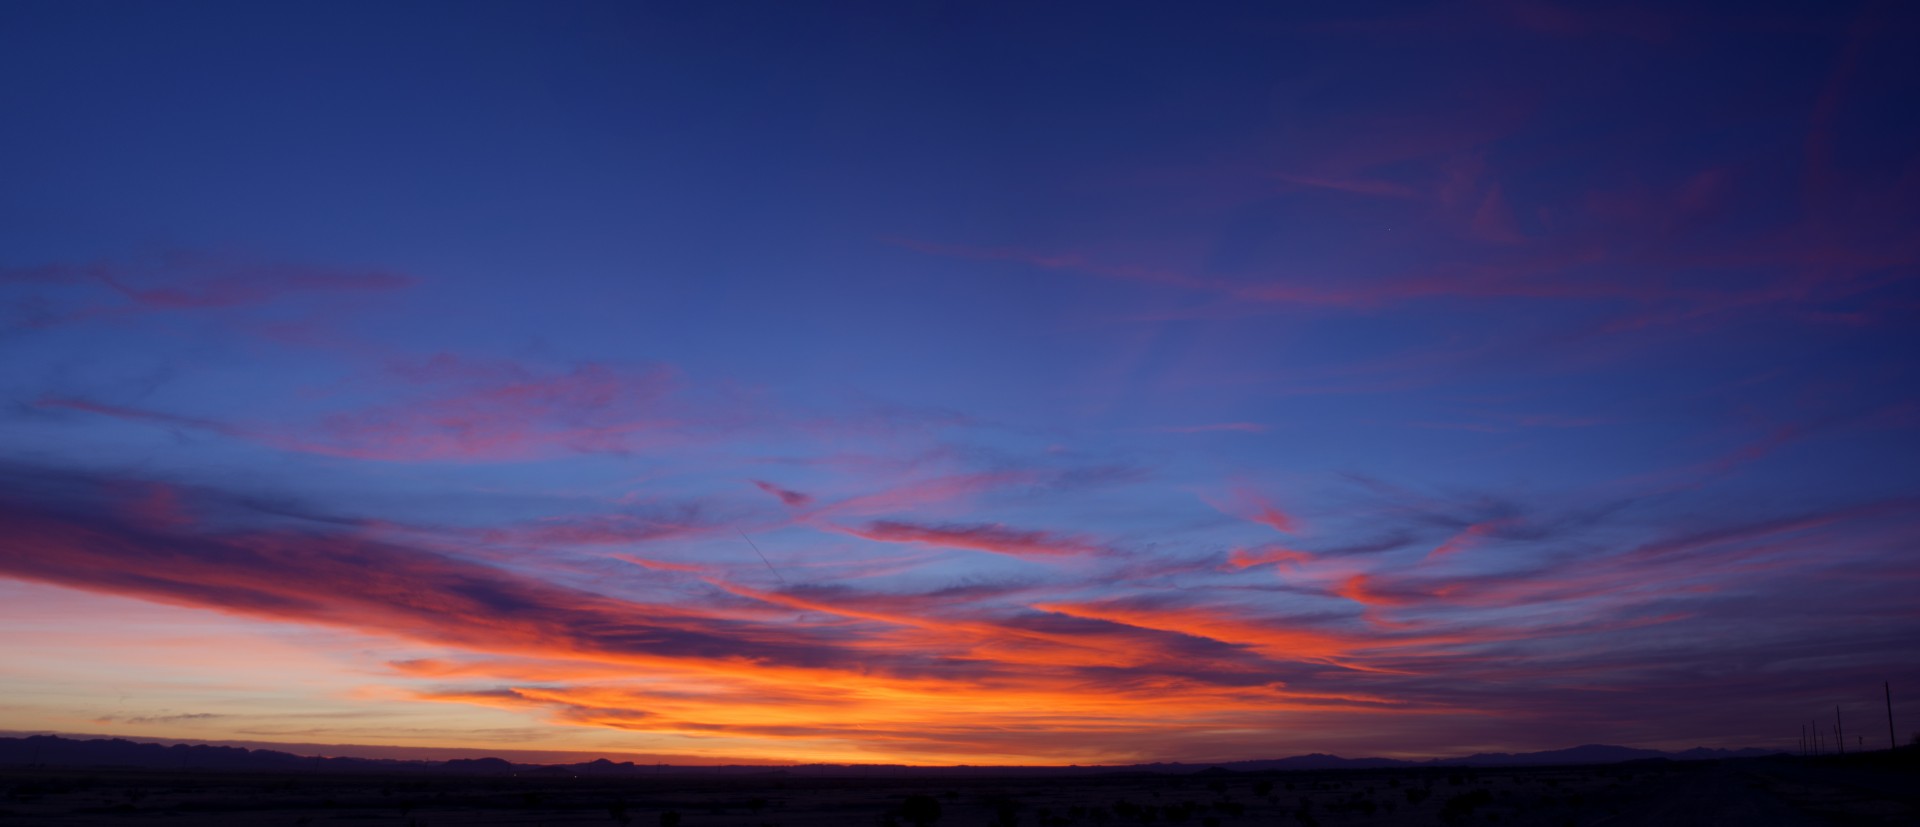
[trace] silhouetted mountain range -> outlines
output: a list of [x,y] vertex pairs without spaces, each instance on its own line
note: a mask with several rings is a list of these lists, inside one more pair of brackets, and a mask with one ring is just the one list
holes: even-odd
[[1756,757],[1775,753],[1759,749],[1725,750],[1700,748],[1671,752],[1607,745],[1590,745],[1532,753],[1484,753],[1455,758],[1410,761],[1384,758],[1348,758],[1318,753],[1279,759],[1239,761],[1210,764],[1162,763],[1127,765],[1056,767],[969,766],[925,767],[898,765],[684,766],[611,761],[604,758],[573,764],[518,764],[498,758],[460,759],[441,761],[302,756],[273,750],[197,744],[140,743],[117,738],[85,740],[41,735],[18,738],[0,738],[0,766],[115,767],[150,769],[288,772],[412,772],[472,775],[528,774],[549,775],[886,775],[1082,775],[1128,773],[1178,774],[1407,767],[1584,765],[1655,759],[1698,760]]

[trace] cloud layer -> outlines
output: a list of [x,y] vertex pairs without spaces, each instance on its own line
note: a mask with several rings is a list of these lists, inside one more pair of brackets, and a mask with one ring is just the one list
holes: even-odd
[[36,78],[34,95],[0,95],[12,148],[0,160],[0,578],[30,617],[0,637],[0,728],[420,745],[489,739],[547,748],[785,760],[1050,763],[1248,758],[1313,751],[1411,756],[1622,743],[1653,747],[1790,746],[1805,716],[1867,713],[1881,682],[1919,684],[1920,396],[1920,153],[1912,85],[1920,15],[1898,4],[1683,10],[1496,2],[1373,9],[891,8],[852,22],[807,13],[478,10],[451,33],[441,15],[398,7],[377,24],[263,6],[245,15],[100,16],[54,7],[0,15],[0,74]]

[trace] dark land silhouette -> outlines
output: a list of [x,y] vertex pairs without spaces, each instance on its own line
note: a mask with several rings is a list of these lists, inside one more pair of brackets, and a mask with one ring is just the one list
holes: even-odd
[[1350,758],[1318,753],[1275,759],[1203,763],[1160,762],[1128,765],[1050,766],[962,766],[936,767],[887,764],[715,765],[673,765],[602,759],[573,763],[517,763],[494,757],[437,761],[421,760],[305,756],[283,751],[191,743],[164,744],[123,739],[79,739],[48,735],[0,738],[0,766],[85,767],[184,770],[255,770],[281,772],[352,772],[379,771],[471,774],[506,773],[561,773],[579,775],[708,775],[785,773],[791,775],[1014,775],[1059,776],[1123,773],[1188,773],[1216,768],[1234,772],[1293,770],[1411,768],[1431,766],[1530,766],[1602,764],[1641,760],[1706,760],[1765,756],[1771,751],[1756,749],[1731,750],[1698,748],[1675,752],[1607,745],[1586,745],[1558,750],[1527,753],[1489,753],[1416,761],[1382,758]]
[[1422,763],[1312,755],[1266,761],[1085,767],[928,767],[832,765],[692,767],[607,761],[536,766],[491,758],[426,761],[308,757],[270,750],[37,736],[0,739],[0,825],[547,825],[635,825],[666,827],[1272,827],[1440,825],[1897,825],[1920,823],[1920,747],[1817,756],[1700,750],[1672,753],[1595,745],[1539,753],[1478,755]]

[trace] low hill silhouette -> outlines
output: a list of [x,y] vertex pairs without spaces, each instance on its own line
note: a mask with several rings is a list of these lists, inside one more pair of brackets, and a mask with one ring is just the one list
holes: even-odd
[[1608,745],[1592,745],[1530,753],[1489,753],[1421,761],[1381,758],[1350,758],[1318,753],[1285,758],[1198,764],[1176,763],[1059,767],[982,766],[926,767],[901,765],[685,766],[610,761],[604,758],[572,764],[520,764],[493,757],[444,761],[303,756],[275,750],[184,743],[174,744],[141,743],[123,739],[74,739],[46,734],[17,738],[0,738],[0,766],[78,767],[283,772],[411,772],[480,775],[525,774],[587,776],[682,774],[725,775],[1030,775],[1043,776],[1130,773],[1178,774],[1299,770],[1411,768],[1415,767],[1589,765],[1651,760],[1705,760],[1756,757],[1775,753],[1757,749],[1730,750],[1701,748],[1672,752]]

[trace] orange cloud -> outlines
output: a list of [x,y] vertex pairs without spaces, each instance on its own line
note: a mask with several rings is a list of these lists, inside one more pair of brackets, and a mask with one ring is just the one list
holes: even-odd
[[1503,528],[1513,524],[1517,521],[1510,518],[1483,521],[1472,524],[1429,552],[1425,559],[1432,559],[1449,555],[1476,545],[1486,537]]
[[1397,593],[1376,590],[1373,586],[1371,577],[1363,573],[1356,573],[1342,581],[1335,590],[1335,594],[1370,607],[1414,605],[1418,600],[1414,597]]
[[[1132,563],[1118,554],[1086,561],[1107,566],[1090,575],[1051,567],[1018,582],[950,582],[922,593],[803,582],[766,590],[729,581],[726,568],[619,555],[591,558],[600,568],[531,570],[487,564],[457,550],[464,531],[448,532],[431,548],[374,538],[362,523],[252,515],[223,530],[236,503],[204,489],[173,485],[149,508],[142,486],[12,474],[0,492],[0,575],[290,623],[339,628],[431,648],[431,655],[387,659],[388,696],[513,710],[567,726],[622,730],[661,750],[768,760],[1054,763],[1153,760],[1161,744],[1245,756],[1288,734],[1391,715],[1407,726],[1470,715],[1525,715],[1485,699],[1487,685],[1534,687],[1582,679],[1610,657],[1606,632],[1684,620],[1687,612],[1639,609],[1650,599],[1690,595],[1731,577],[1758,576],[1804,562],[1792,540],[1843,522],[1902,514],[1911,502],[1889,502],[1698,532],[1605,555],[1555,561],[1535,571],[1468,574],[1443,579],[1356,571],[1324,591],[1248,579],[1210,563],[1180,570],[1181,584],[1137,587],[1157,574],[1124,579],[1124,591],[1099,580]],[[1060,545],[1053,535],[974,523],[934,535],[988,543]],[[1309,554],[1275,546],[1232,555],[1235,566],[1311,561]],[[912,526],[888,541],[927,546],[926,526]],[[1527,624],[1473,610],[1528,608]],[[1385,623],[1373,611],[1407,607],[1408,622]],[[1529,654],[1549,643],[1555,655],[1543,660]]]
[[1283,533],[1295,533],[1298,529],[1297,521],[1290,515],[1250,488],[1237,486],[1232,489],[1225,503],[1209,501],[1215,508],[1223,513],[1266,526]]

